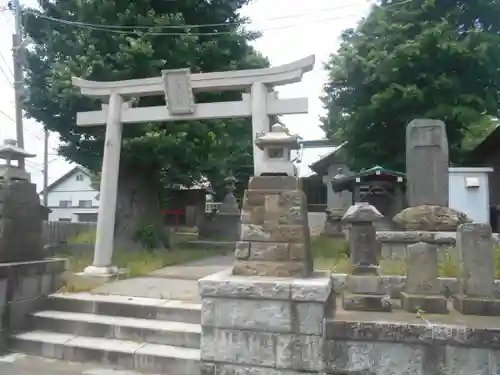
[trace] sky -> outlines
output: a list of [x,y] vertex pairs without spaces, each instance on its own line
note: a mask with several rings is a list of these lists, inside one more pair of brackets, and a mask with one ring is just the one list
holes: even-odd
[[[291,131],[308,140],[324,138],[324,134],[319,126],[319,118],[323,113],[322,104],[319,98],[327,78],[323,65],[331,54],[339,48],[339,36],[344,29],[355,26],[357,21],[368,13],[373,0],[255,0],[242,10],[242,14],[251,19],[250,29],[262,31],[263,36],[253,43],[256,49],[268,57],[273,66],[279,66],[312,55],[316,55],[316,64],[314,70],[306,74],[302,82],[278,88],[280,98],[309,97],[309,113],[305,115],[295,115],[283,116],[283,121]],[[0,141],[6,138],[15,138],[15,123],[14,96],[12,70],[12,34],[14,30],[14,19],[10,11],[0,11],[0,96],[0,110],[8,116],[0,113]],[[37,158],[29,159],[27,169],[31,174],[32,181],[36,183],[39,191],[43,188],[43,126],[31,119],[24,119],[24,143],[27,151],[37,154]],[[57,133],[51,133],[49,139],[49,160],[48,175],[49,184],[74,167],[57,154],[58,141]],[[20,0],[23,6],[36,6],[36,0]],[[0,0],[0,10],[7,5],[8,0]]]

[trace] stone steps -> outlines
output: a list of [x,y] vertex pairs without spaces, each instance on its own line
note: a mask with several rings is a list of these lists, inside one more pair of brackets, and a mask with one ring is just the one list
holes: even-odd
[[199,362],[201,353],[196,349],[145,343],[131,341],[92,337],[78,336],[68,333],[58,333],[42,331],[32,331],[13,335],[10,340],[10,346],[12,350],[29,354],[68,361],[103,363],[133,370],[172,375],[195,375],[200,374]]
[[49,296],[47,301],[46,308],[52,310],[59,311],[74,312],[145,319],[152,319],[165,321],[190,323],[197,324],[201,324],[201,305],[179,301],[148,298],[131,297],[114,295],[96,295],[88,293],[71,293],[69,294],[54,294]]
[[103,295],[94,295],[87,293],[57,294],[49,296],[44,310],[31,314],[28,323],[32,331],[13,334],[10,338],[10,348],[14,351],[51,358],[80,362],[90,362],[110,364],[125,369],[172,375],[195,375],[200,373],[199,365],[200,355],[200,305],[178,301]]
[[38,330],[46,330],[58,333],[73,333],[79,336],[101,337],[122,340],[139,341],[156,344],[168,345],[199,349],[200,343],[201,326],[196,324],[179,322],[157,321],[150,319],[142,319],[70,312],[45,310],[32,314],[31,319],[31,328]]

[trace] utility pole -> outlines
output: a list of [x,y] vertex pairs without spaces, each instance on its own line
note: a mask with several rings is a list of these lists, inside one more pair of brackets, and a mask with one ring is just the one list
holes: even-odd
[[[12,0],[11,4],[14,10],[15,26],[15,32],[13,36],[13,56],[15,103],[15,109],[16,131],[17,144],[20,148],[24,148],[23,119],[23,115],[22,111],[23,107],[22,103],[24,84],[24,79],[22,59],[22,48],[24,48],[22,41],[22,24],[20,4],[20,0]],[[24,169],[25,163],[22,157],[19,161],[19,167]]]
[[44,155],[43,182],[43,204],[46,208],[48,204],[48,151],[48,147],[49,133],[47,129],[45,129],[44,134]]

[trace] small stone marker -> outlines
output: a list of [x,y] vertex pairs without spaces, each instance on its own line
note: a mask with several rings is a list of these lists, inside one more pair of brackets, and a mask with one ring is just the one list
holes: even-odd
[[454,299],[454,308],[463,314],[472,315],[500,316],[500,299],[495,298],[492,231],[490,226],[486,224],[463,224],[458,227],[457,233],[456,246],[458,252],[460,272],[459,279],[459,293]]
[[373,224],[374,221],[382,219],[383,215],[373,206],[365,202],[361,202],[351,206],[344,215],[343,220],[350,223],[349,238],[350,257],[354,267],[352,273],[347,276],[346,287],[342,296],[343,305],[344,309],[349,310],[382,311],[391,311],[392,308],[390,299],[387,294],[381,278],[378,274],[378,256],[380,249],[380,245],[376,239],[376,230]]
[[438,263],[437,247],[434,245],[421,242],[408,247],[407,268],[407,277],[404,292],[401,293],[403,309],[413,313],[421,309],[426,313],[435,314],[445,314],[448,312],[447,307],[447,300],[440,292],[438,282],[438,276],[437,261]]
[[448,207],[449,185],[449,158],[448,143],[445,124],[441,121],[437,120],[423,119],[417,119],[410,122],[406,130],[406,153],[407,195],[409,206],[432,205]]

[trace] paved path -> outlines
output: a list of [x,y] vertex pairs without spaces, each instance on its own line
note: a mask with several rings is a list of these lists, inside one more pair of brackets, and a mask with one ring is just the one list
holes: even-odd
[[144,375],[135,371],[117,370],[110,367],[106,367],[102,365],[77,363],[56,360],[43,358],[16,353],[0,357],[0,375],[56,375]]
[[198,292],[198,285],[197,280],[207,276],[224,270],[231,267],[234,260],[233,255],[230,254],[225,256],[216,256],[186,263],[182,265],[172,266],[157,270],[145,277],[140,277],[117,281],[105,284],[95,289],[92,293],[105,294],[122,295],[136,297],[155,298],[179,300],[200,303],[200,298]]

